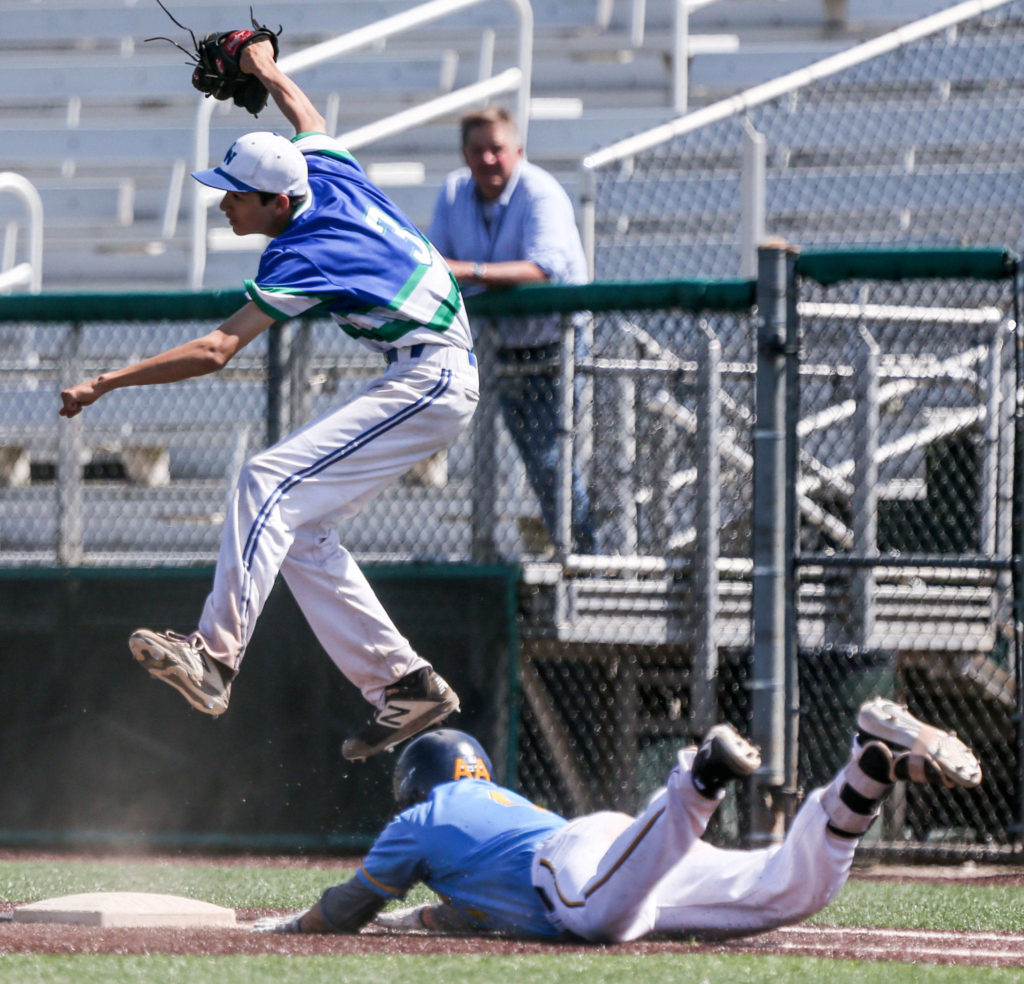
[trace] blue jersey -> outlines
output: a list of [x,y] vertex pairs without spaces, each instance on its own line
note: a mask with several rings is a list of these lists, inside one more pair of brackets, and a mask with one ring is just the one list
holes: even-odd
[[311,197],[294,215],[286,229],[270,242],[263,253],[256,278],[245,283],[247,293],[260,308],[279,321],[317,308],[330,313],[346,332],[377,351],[425,343],[472,348],[471,336],[459,287],[440,254],[409,220],[366,175],[354,158],[335,140],[323,134],[301,134],[293,140],[306,157]]
[[536,849],[568,821],[539,807],[511,791],[485,780],[461,779],[434,787],[429,798],[396,816],[378,838],[355,876],[380,896],[401,897],[417,882],[425,883],[441,897],[485,929],[544,937],[557,937],[561,932],[551,924],[531,881],[531,866]]

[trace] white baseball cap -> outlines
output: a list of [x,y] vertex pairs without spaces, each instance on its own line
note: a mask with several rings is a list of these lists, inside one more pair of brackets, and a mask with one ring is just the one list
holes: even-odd
[[303,196],[309,194],[308,173],[304,155],[284,135],[258,130],[238,137],[228,150],[221,165],[207,170],[192,172],[192,176],[202,184],[225,191],[281,193],[291,196]]

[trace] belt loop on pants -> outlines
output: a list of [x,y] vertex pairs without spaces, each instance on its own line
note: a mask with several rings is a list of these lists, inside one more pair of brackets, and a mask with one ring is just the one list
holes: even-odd
[[[393,364],[399,361],[401,349],[389,349],[384,354],[385,360],[388,365]],[[425,343],[421,343],[408,347],[409,358],[414,359],[418,359],[422,354],[426,346]]]
[[453,347],[430,345],[426,343],[419,343],[408,347],[389,349],[382,352],[387,365],[392,365],[404,358],[411,361],[419,359],[428,348],[433,352],[441,351],[464,352],[470,366],[477,367],[477,360],[473,350],[465,350]]

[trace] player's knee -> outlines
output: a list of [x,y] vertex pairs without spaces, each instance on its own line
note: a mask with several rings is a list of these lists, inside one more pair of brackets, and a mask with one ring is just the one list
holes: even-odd
[[579,933],[585,938],[595,943],[622,943],[638,939],[653,930],[653,912],[649,914],[646,907],[641,911],[604,911],[588,913],[585,918],[585,930]]
[[260,504],[265,500],[270,492],[279,485],[282,480],[282,476],[279,469],[272,467],[271,463],[266,454],[258,454],[246,461],[240,470],[237,482],[239,495],[253,503]]
[[816,914],[833,900],[838,891],[831,891],[827,885],[805,885],[802,891],[796,886],[762,907],[763,918],[773,926],[789,925],[801,922]]

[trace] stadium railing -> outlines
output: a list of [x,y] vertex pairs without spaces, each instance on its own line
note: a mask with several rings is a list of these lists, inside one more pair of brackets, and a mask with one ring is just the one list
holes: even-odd
[[[0,172],[0,195],[9,194],[15,198],[23,215],[21,224],[15,220],[6,223],[4,236],[0,248],[0,294],[23,288],[34,294],[41,291],[43,251],[43,207],[41,198],[35,186],[21,175],[11,172]],[[20,229],[24,229],[26,259],[17,263],[17,237]]]

